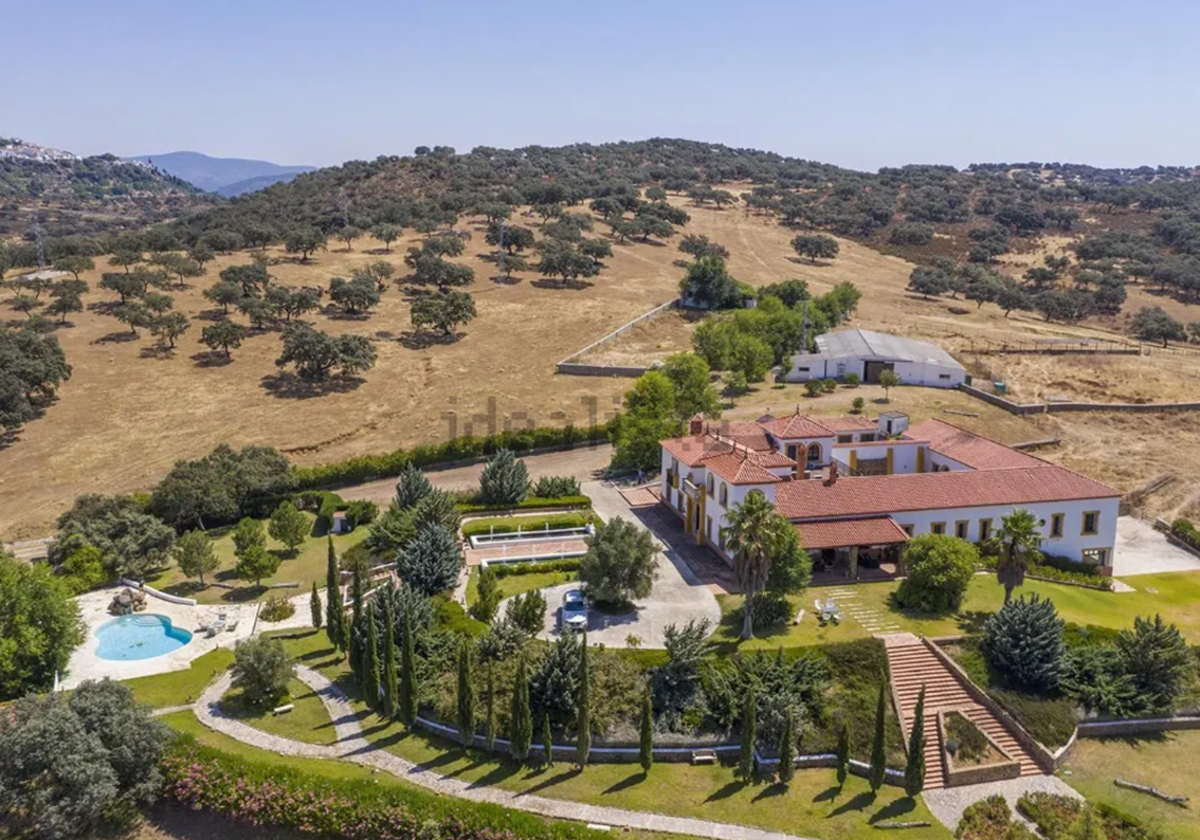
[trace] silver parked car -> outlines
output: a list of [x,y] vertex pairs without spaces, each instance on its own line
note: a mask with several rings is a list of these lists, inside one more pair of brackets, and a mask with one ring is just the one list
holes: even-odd
[[587,608],[583,592],[579,589],[570,589],[564,595],[559,614],[559,630],[583,631],[587,629],[588,623]]

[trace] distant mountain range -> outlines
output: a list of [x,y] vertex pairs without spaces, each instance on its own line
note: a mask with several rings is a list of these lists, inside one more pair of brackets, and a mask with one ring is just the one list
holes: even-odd
[[160,154],[134,156],[125,159],[150,163],[164,172],[182,179],[205,191],[229,197],[266,188],[275,183],[289,181],[299,174],[314,170],[313,166],[285,166],[266,161],[229,158],[217,158],[195,152],[182,151]]

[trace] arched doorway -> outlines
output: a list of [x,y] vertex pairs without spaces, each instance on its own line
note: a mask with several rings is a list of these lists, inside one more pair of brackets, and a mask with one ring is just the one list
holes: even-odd
[[822,449],[819,443],[813,443],[808,446],[806,459],[808,463],[818,464],[822,463]]

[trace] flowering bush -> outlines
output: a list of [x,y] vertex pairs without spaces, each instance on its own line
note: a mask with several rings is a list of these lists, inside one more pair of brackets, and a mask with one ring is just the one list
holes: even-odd
[[433,836],[452,837],[456,840],[582,840],[601,837],[598,833],[567,823],[553,823],[499,806],[442,797],[416,789],[393,787],[382,788],[375,783],[318,779],[299,770],[257,764],[194,745],[181,745],[163,760],[163,797],[191,810],[210,810],[253,825],[289,828],[303,833],[358,840],[416,840]]

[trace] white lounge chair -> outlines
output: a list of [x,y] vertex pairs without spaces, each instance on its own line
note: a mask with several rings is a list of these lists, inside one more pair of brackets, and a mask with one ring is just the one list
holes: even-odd
[[234,619],[233,621],[229,622],[225,629],[225,632],[233,632],[237,630],[238,624],[238,620]]

